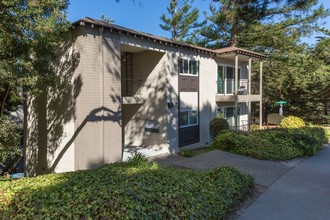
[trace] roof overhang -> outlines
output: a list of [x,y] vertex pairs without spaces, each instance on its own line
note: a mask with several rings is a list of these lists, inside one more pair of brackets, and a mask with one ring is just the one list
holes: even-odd
[[109,30],[111,32],[115,32],[119,34],[133,37],[164,45],[175,47],[179,49],[185,49],[190,50],[199,53],[203,53],[219,57],[226,59],[234,59],[236,55],[239,55],[239,61],[248,61],[250,57],[254,60],[260,60],[268,58],[266,55],[261,54],[251,51],[236,47],[233,46],[214,50],[198,46],[181,42],[174,41],[169,39],[134,30],[120,26],[108,23],[104,21],[99,20],[87,17],[86,17],[72,23],[73,27],[84,26],[88,25],[93,28],[101,28]]
[[137,38],[164,45],[173,46],[178,48],[179,49],[186,49],[194,51],[200,53],[204,53],[212,55],[216,54],[214,50],[190,44],[175,41],[165,38],[142,32],[133,30],[131,29],[116,25],[112,24],[99,20],[87,17],[80,19],[79,20],[72,23],[73,27],[90,25],[93,28],[103,28],[108,30],[111,32],[116,32],[116,33]]
[[233,46],[229,47],[228,47],[215,50],[217,58],[218,57],[219,57],[227,59],[234,59],[236,55],[238,55],[241,61],[248,61],[249,58],[251,58],[254,60],[260,60],[269,58],[266,55],[258,53],[244,49]]

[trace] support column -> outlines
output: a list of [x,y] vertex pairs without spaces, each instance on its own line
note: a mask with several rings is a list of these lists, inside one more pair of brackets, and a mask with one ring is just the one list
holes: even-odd
[[248,70],[248,131],[250,131],[251,125],[251,104],[250,97],[252,94],[251,88],[252,68],[252,59],[253,58],[249,57]]
[[238,58],[238,54],[236,54],[235,57],[235,70],[234,85],[235,83],[234,87],[235,91],[234,93],[235,97],[235,110],[234,114],[235,120],[235,129],[237,132],[238,128],[238,124],[237,121],[238,117],[237,113],[238,105],[238,60],[239,62]]
[[263,62],[261,59],[260,64],[260,93],[259,91],[260,97],[260,104],[259,109],[260,107],[259,114],[259,124],[261,128],[262,125],[262,119],[263,113],[262,111],[263,107],[262,102],[263,88],[262,90],[263,76],[262,72],[263,70]]

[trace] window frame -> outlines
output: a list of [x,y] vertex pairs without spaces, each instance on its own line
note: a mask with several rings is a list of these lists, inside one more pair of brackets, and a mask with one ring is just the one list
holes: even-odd
[[[217,66],[216,80],[217,84],[219,83],[219,77],[218,79],[219,71],[219,67],[222,67],[223,69],[223,73],[222,71],[223,77],[223,81],[222,79],[223,85],[222,87],[223,93],[218,93],[218,85],[217,86],[217,94],[220,95],[233,95],[235,91],[232,93],[227,93],[228,79],[227,74],[228,70],[227,69],[228,67],[233,68],[233,79],[235,83],[235,67],[234,65],[230,65],[226,64],[218,63]],[[238,66],[238,84],[240,79],[241,81],[242,75],[242,67],[240,66]],[[234,91],[235,89],[235,84],[233,89]]]
[[[195,126],[199,125],[198,115],[198,111],[195,109],[182,109],[184,110],[180,110],[180,114],[179,118],[180,128],[183,128]],[[187,112],[188,113],[187,116],[187,120],[188,124],[186,125],[181,125],[181,115],[183,112]],[[192,124],[191,123],[191,119],[192,113],[195,113],[196,114],[195,119],[196,119],[196,123]]]
[[[184,58],[179,58],[178,65],[179,68],[177,69],[180,71],[178,71],[180,75],[189,76],[193,76],[198,77],[199,75],[199,60]],[[192,67],[192,63],[196,63],[196,74],[191,73],[193,68]],[[185,73],[185,66],[187,69],[187,73]],[[187,66],[184,65],[187,64]],[[183,71],[183,72],[181,71],[182,69]]]

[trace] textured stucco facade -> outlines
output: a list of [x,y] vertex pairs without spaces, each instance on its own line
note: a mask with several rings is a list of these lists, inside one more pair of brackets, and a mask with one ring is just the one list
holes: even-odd
[[[125,160],[136,152],[140,152],[148,156],[178,152],[180,147],[202,147],[211,143],[209,132],[209,123],[217,114],[221,107],[234,106],[234,102],[217,101],[217,77],[218,65],[226,65],[235,66],[235,60],[230,57],[220,57],[213,51],[188,45],[180,44],[164,39],[115,26],[88,19],[84,19],[75,23],[72,32],[73,42],[69,52],[69,58],[76,59],[76,67],[70,71],[59,71],[59,78],[63,81],[61,86],[52,88],[45,87],[42,94],[28,100],[26,118],[26,130],[25,156],[26,174],[30,176],[50,172],[62,172],[95,168],[103,164]],[[188,144],[180,144],[183,128],[179,113],[187,109],[192,109],[197,111],[194,121],[197,129],[198,138]],[[180,77],[179,59],[184,60],[191,60],[198,64],[198,74]],[[247,58],[237,63],[241,73],[240,80],[248,82]],[[240,120],[248,120],[248,99],[237,103],[240,108]],[[186,134],[196,134],[196,130],[190,131],[185,129]],[[192,84],[188,83],[186,89],[184,80],[190,80]]]

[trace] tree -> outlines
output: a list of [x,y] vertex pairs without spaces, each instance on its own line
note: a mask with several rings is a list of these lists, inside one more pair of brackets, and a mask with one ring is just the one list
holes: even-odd
[[105,22],[110,23],[114,23],[115,21],[114,20],[110,18],[105,15],[102,15],[100,19]]
[[318,2],[317,0],[306,1],[308,0],[260,0],[256,1],[250,0],[236,0],[232,1],[224,0],[214,0],[210,5],[210,15],[206,15],[207,25],[200,30],[201,37],[204,38],[204,46],[216,48],[233,45],[243,47],[250,48],[256,45],[255,43],[261,40],[268,44],[273,41],[274,35],[275,38],[285,31],[288,34],[306,36],[314,31],[319,29],[317,22],[320,18],[328,16],[330,11],[324,9],[323,5],[317,6]]
[[208,24],[202,28],[200,32],[201,36],[206,39],[204,42],[207,47],[217,48],[231,45],[236,46],[238,45],[239,37],[240,35],[251,27],[251,25],[255,24],[262,20],[265,16],[266,10],[270,1],[264,0],[255,1],[253,0],[236,0],[232,1],[226,0],[212,0],[217,3],[211,3],[209,8],[210,10],[210,15],[205,14]]
[[167,17],[165,13],[160,17],[161,21],[165,24],[160,24],[160,27],[164,30],[171,32],[171,39],[178,41],[182,41],[187,40],[187,38],[191,36],[194,30],[195,29],[200,27],[204,24],[198,22],[199,14],[199,10],[196,8],[192,9],[192,6],[193,0],[190,1],[186,0],[170,0],[170,6],[166,8],[170,16],[171,17]]
[[[278,106],[276,106],[276,101],[283,100],[289,101],[285,109],[285,114],[292,114],[301,117],[310,122],[319,123],[325,122],[325,114],[328,101],[321,98],[325,92],[329,92],[329,79],[327,59],[321,58],[327,55],[326,45],[325,41],[319,42],[317,47],[321,49],[310,48],[300,42],[301,37],[308,36],[313,33],[320,31],[327,33],[318,23],[319,20],[329,15],[329,10],[318,4],[316,0],[309,1],[293,0],[254,1],[244,0],[227,1],[225,0],[214,0],[210,7],[210,15],[207,17],[208,25],[201,29],[200,33],[201,37],[205,41],[198,41],[204,46],[216,48],[233,45],[268,54],[269,58],[264,63],[264,112],[269,113],[278,112]],[[254,72],[259,75],[257,66]]]
[[[55,67],[54,62],[60,56],[59,51],[65,42],[68,29],[71,25],[66,18],[65,11],[69,4],[67,0],[1,0],[0,5],[1,10],[0,17],[0,120],[7,123],[9,119],[5,116],[16,107],[18,102],[22,103],[23,94],[28,91],[32,94],[40,93],[38,85],[48,85],[57,83],[56,72],[57,67]],[[8,132],[12,132],[16,129],[3,129],[0,135],[0,139],[8,141],[7,145],[3,142],[0,144],[7,147],[7,151],[17,152],[13,148],[13,141],[8,138],[9,136]],[[6,152],[6,149],[1,148],[1,155],[14,155]]]

